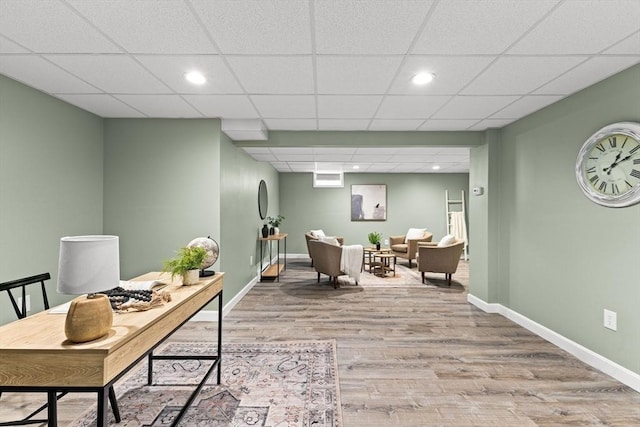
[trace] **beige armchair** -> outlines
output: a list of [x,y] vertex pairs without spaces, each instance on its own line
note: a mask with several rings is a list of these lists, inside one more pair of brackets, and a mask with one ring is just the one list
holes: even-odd
[[[305,232],[305,238],[309,255],[311,259],[311,265],[313,268],[314,264],[313,257],[311,256],[311,252],[309,248],[309,241],[312,240],[318,240],[311,232],[307,232],[306,234]],[[336,237],[336,238],[341,246],[344,244],[344,237],[338,236],[340,237]]]
[[438,243],[433,242],[425,243],[421,243],[418,248],[418,270],[421,272],[423,284],[425,281],[425,272],[444,273],[449,287],[451,283],[452,274],[455,273],[464,248],[464,240],[454,240],[452,243],[444,246],[438,246]]
[[391,252],[393,254],[397,257],[407,259],[409,263],[409,268],[412,268],[412,259],[416,259],[418,251],[418,244],[422,242],[431,242],[432,238],[432,233],[425,231],[422,237],[417,239],[410,239],[406,241],[406,235],[390,236],[389,241]]
[[343,247],[337,246],[311,238],[308,243],[309,252],[314,264],[314,267],[317,272],[317,281],[320,282],[320,275],[321,273],[329,276],[330,280],[333,280],[333,284],[334,288],[337,288],[337,277],[346,273],[342,272],[340,268]]

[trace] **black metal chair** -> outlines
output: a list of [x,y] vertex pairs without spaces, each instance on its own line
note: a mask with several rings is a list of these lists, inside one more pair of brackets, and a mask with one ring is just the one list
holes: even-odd
[[[27,296],[26,289],[28,285],[40,284],[43,305],[45,310],[50,308],[45,285],[45,281],[51,279],[49,272],[37,275],[2,283],[0,283],[0,292],[5,291],[8,293],[11,303],[18,319],[26,318],[27,314]],[[48,419],[34,419],[36,415],[48,407],[46,403],[21,420],[5,422],[1,422],[0,426],[13,426],[48,423]],[[114,390],[110,387],[108,393],[111,406],[116,422],[120,422],[121,420]],[[11,291],[21,287],[21,301],[16,298]],[[68,393],[63,391],[57,395],[57,400]]]

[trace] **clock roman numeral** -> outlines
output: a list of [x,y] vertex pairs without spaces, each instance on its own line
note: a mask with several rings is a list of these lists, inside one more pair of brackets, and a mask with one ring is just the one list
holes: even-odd
[[604,152],[605,152],[605,149],[603,145],[601,144],[603,143],[599,143],[594,147],[597,148],[599,151]]
[[603,182],[601,182],[599,186],[599,190],[602,192],[606,192],[607,184],[604,180]]
[[610,147],[611,148],[616,148],[617,144],[616,141],[616,137],[614,136],[608,139]]
[[640,179],[640,171],[639,171],[635,169],[632,170],[630,175],[638,179]]
[[628,139],[628,137],[625,137],[625,139],[621,147],[622,150],[626,144],[626,143]]
[[633,164],[640,164],[640,159],[634,159],[633,162]]
[[595,175],[588,180],[594,185],[599,181],[599,179],[598,175]]
[[632,188],[633,187],[626,179],[625,182],[628,188]]
[[612,183],[612,193],[615,194],[619,194],[619,192],[620,192],[616,183]]
[[636,145],[634,148],[629,151],[629,152],[631,155],[636,154],[634,153],[640,149],[640,145]]
[[[594,166],[589,168],[585,171],[588,173],[595,173],[596,171],[596,167]],[[635,164],[635,159],[634,162]]]

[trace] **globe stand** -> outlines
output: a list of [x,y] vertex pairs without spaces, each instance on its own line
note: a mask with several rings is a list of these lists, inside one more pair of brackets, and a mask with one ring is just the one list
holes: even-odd
[[201,277],[209,277],[215,275],[215,271],[209,270],[207,270],[201,269],[199,275]]

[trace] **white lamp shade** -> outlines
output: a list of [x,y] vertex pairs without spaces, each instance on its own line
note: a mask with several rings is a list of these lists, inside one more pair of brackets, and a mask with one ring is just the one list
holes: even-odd
[[99,235],[89,235],[87,236],[74,236],[61,238],[60,246],[57,291],[61,293],[78,295],[88,293],[94,293],[111,289],[119,286],[120,275],[119,256],[119,236]]

